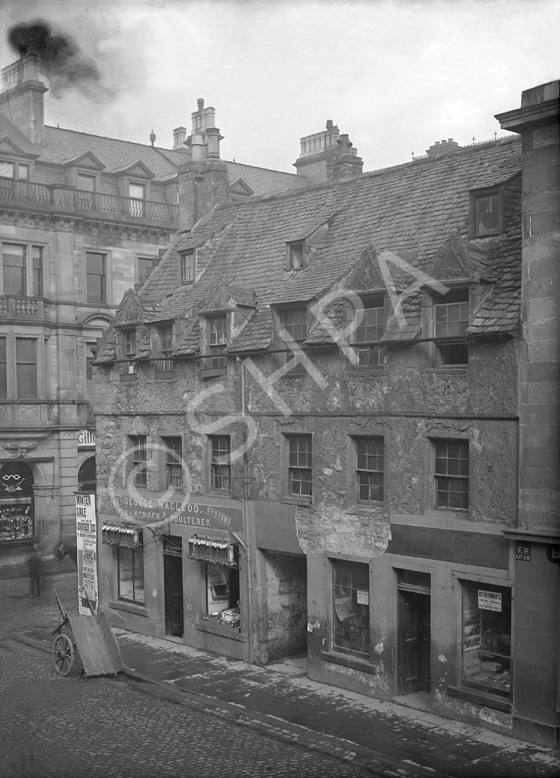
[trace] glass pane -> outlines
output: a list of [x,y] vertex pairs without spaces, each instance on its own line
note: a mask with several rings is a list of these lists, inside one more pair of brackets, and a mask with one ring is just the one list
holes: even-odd
[[27,181],[29,180],[29,165],[19,164],[18,167],[18,176],[20,180]]
[[23,338],[16,338],[16,361],[19,363],[23,362],[34,363],[36,356],[36,343],[35,339]]
[[14,164],[9,162],[4,161],[0,161],[0,177],[9,178],[14,178]]
[[152,258],[138,258],[138,282],[143,283],[150,274],[153,268],[154,264]]
[[105,290],[104,277],[100,275],[91,275],[87,274],[87,298],[88,302],[105,302]]
[[129,186],[129,197],[137,199],[145,199],[145,186],[140,184],[130,183]]
[[84,175],[78,174],[77,179],[77,188],[81,190],[93,192],[95,188],[95,178],[91,176]]

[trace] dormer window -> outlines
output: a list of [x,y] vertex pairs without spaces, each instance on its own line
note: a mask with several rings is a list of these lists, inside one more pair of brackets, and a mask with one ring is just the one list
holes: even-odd
[[307,264],[306,260],[305,241],[295,241],[287,244],[287,270],[299,270],[304,268]]
[[132,183],[132,182],[128,184],[128,193],[130,201],[129,205],[130,209],[130,215],[138,217],[142,217],[144,213],[144,201],[146,198],[146,187],[144,184]]
[[280,320],[281,328],[285,330],[296,342],[301,342],[305,340],[307,336],[307,307],[299,307],[297,308],[284,309],[280,313]]
[[208,339],[209,351],[212,356],[207,361],[207,367],[213,369],[226,369],[226,357],[222,355],[226,348],[227,344],[227,328],[225,315],[208,318],[207,322],[208,330]]
[[[469,359],[468,344],[466,338],[466,331],[469,325],[469,292],[468,288],[452,290],[442,297],[438,297],[434,307],[434,325],[438,360],[441,365],[467,366]],[[453,340],[438,341],[439,337],[444,339],[453,338]]]
[[0,160],[0,178],[7,178],[16,179],[24,181],[29,181],[30,173],[29,165],[26,164],[16,163],[4,160]]
[[502,193],[501,188],[495,188],[493,189],[481,190],[471,193],[471,233],[472,237],[485,237],[500,234],[503,230],[503,214]]
[[196,274],[196,253],[194,249],[180,254],[181,284],[190,284],[194,283]]
[[95,176],[78,173],[76,179],[76,189],[89,192],[94,192],[96,187],[95,186],[96,180]]
[[385,315],[383,294],[363,297],[363,310],[356,328],[355,340],[356,340],[359,359],[359,367],[374,368],[382,366],[384,361],[384,348],[373,342],[381,340],[385,330]]
[[125,353],[125,358],[127,361],[127,373],[131,374],[135,373],[136,342],[136,329],[129,329],[124,331]]

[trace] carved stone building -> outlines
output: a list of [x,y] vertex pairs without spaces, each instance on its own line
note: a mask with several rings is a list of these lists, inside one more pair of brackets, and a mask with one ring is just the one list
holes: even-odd
[[[346,138],[330,154],[329,128],[315,141],[302,140],[302,157],[323,182],[304,190],[222,206],[179,235],[140,292],[128,291],[96,360],[96,415],[101,446],[98,456],[100,602],[112,624],[156,636],[172,635],[193,646],[256,662],[307,652],[309,677],[382,698],[407,701],[441,714],[541,742],[556,743],[558,731],[558,566],[547,561],[558,523],[558,480],[544,449],[534,461],[536,425],[558,423],[557,324],[558,289],[542,280],[550,268],[558,281],[555,205],[558,158],[552,177],[542,171],[555,152],[551,115],[558,111],[557,84],[526,94],[527,108],[501,117],[504,126],[531,134],[531,144],[515,136],[462,148],[452,141],[433,144],[424,157],[394,168],[358,175],[362,167]],[[529,408],[536,390],[543,422]],[[531,535],[532,555],[516,546]]]
[[[178,228],[190,226],[209,204],[208,199],[236,200],[273,190],[304,186],[305,177],[220,160],[214,109],[199,103],[189,138],[184,127],[175,129],[172,149],[139,144],[48,126],[44,123],[44,96],[47,88],[40,79],[37,58],[30,53],[2,70],[3,90],[0,94],[0,377],[0,568],[21,564],[33,540],[40,540],[47,554],[60,539],[72,542],[75,527],[74,490],[95,486],[95,426],[91,409],[92,365],[99,338],[110,323],[125,290],[146,280]],[[209,168],[208,187],[199,185],[200,169]]]

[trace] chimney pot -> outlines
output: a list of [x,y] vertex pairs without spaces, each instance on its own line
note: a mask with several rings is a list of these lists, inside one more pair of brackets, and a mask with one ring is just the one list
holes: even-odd
[[333,128],[333,121],[332,119],[328,119],[326,123],[326,129],[328,129],[329,130]]
[[198,110],[202,110],[204,107],[204,99],[200,98],[198,98],[197,102]]

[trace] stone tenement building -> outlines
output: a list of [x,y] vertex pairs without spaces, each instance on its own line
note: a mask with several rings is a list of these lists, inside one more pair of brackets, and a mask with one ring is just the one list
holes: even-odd
[[[219,207],[180,235],[139,291],[128,290],[96,359],[96,412],[98,441],[99,579],[100,603],[113,625],[156,636],[176,636],[188,645],[259,663],[307,651],[309,677],[381,698],[408,701],[435,712],[538,742],[557,743],[558,728],[558,376],[558,129],[558,83],[525,92],[521,109],[499,116],[503,126],[521,135],[463,148],[450,140],[432,145],[426,156],[403,165]],[[350,166],[355,157],[346,138],[337,139],[338,163]]]
[[220,182],[213,196],[226,202],[307,184],[304,164],[300,176],[219,160],[220,131],[215,127],[215,110],[199,102],[189,138],[183,126],[175,130],[172,149],[144,145],[44,125],[44,92],[35,55],[27,55],[3,70],[3,90],[0,94],[0,401],[0,568],[21,563],[33,541],[39,539],[47,553],[61,539],[69,541],[75,533],[74,490],[95,486],[94,420],[91,412],[92,364],[99,337],[111,321],[125,290],[146,279],[179,227],[191,227],[208,195],[198,182],[198,169],[206,166]]

